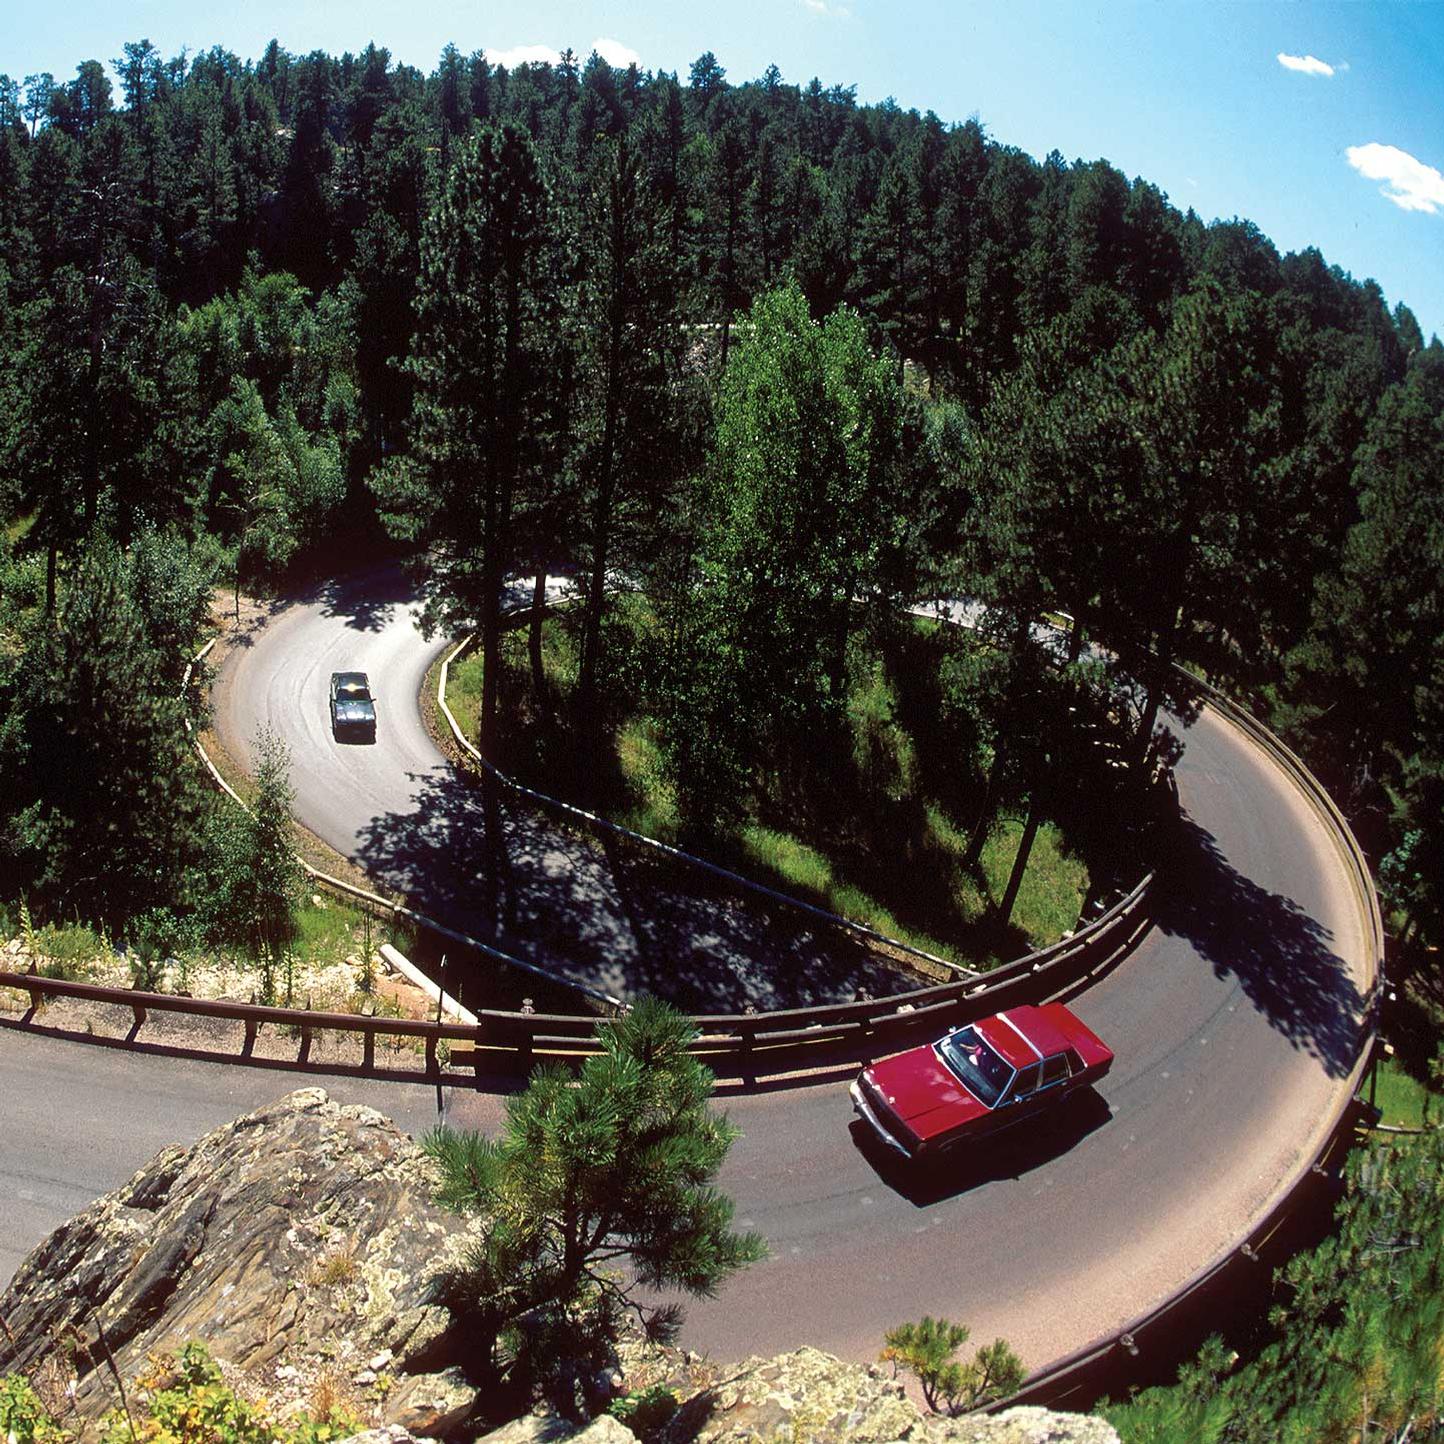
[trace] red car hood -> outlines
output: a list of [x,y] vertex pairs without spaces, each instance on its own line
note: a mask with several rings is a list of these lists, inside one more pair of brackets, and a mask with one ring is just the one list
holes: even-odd
[[865,1070],[865,1076],[879,1091],[890,1109],[923,1141],[949,1131],[990,1112],[940,1061],[930,1046],[923,1046],[875,1064]]

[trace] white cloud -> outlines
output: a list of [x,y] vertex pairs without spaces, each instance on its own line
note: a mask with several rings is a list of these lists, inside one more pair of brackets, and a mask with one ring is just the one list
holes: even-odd
[[1298,56],[1280,52],[1276,57],[1279,64],[1285,68],[1296,72],[1325,77],[1332,77],[1336,72],[1335,67],[1311,55]]
[[615,39],[599,37],[593,43],[591,48],[612,67],[624,69],[633,64],[640,66],[641,58],[638,52]]
[[509,70],[524,64],[541,64],[556,65],[560,60],[560,53],[555,49],[545,45],[536,44],[518,46],[503,50],[486,49],[485,54],[487,60],[490,64],[504,67]]
[[1403,210],[1436,213],[1444,207],[1444,174],[1397,147],[1374,142],[1365,145],[1348,147],[1345,153],[1349,164],[1366,178],[1387,182],[1380,192]]
[[846,5],[833,3],[828,0],[800,0],[801,5],[815,15],[843,18],[850,16],[850,11]]

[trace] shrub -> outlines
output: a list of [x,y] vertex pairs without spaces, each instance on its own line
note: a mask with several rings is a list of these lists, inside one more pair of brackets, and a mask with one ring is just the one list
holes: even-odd
[[47,976],[63,977],[80,976],[84,970],[82,965],[92,962],[107,949],[106,940],[91,929],[79,923],[71,924],[48,924],[33,933],[33,949],[55,964],[62,965],[71,971],[46,972]]
[[142,1414],[132,1406],[136,1427],[123,1409],[111,1409],[100,1423],[101,1444],[328,1444],[356,1431],[356,1421],[336,1405],[320,1417],[306,1415],[278,1424],[263,1403],[251,1403],[241,1398],[226,1384],[220,1368],[203,1343],[191,1342],[175,1356],[159,1356],[155,1375],[141,1383],[150,1389]]
[[659,1384],[645,1390],[629,1393],[612,1401],[606,1411],[644,1440],[658,1433],[671,1419],[679,1407],[678,1397],[671,1389]]
[[62,1444],[68,1436],[49,1416],[28,1381],[18,1374],[0,1378],[0,1438],[18,1444]]
[[914,1374],[920,1382],[928,1406],[935,1410],[942,1408],[951,1413],[962,1412],[1010,1394],[1022,1383],[1026,1373],[1019,1358],[1005,1339],[980,1347],[970,1362],[965,1363],[955,1357],[958,1349],[970,1338],[968,1327],[926,1315],[920,1322],[903,1324],[886,1332],[881,1359]]

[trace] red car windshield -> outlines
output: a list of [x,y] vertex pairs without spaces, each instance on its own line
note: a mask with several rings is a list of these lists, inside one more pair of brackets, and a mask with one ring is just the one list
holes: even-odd
[[934,1045],[936,1052],[945,1065],[979,1101],[989,1108],[995,1107],[1013,1075],[1013,1068],[998,1055],[972,1026],[957,1030]]

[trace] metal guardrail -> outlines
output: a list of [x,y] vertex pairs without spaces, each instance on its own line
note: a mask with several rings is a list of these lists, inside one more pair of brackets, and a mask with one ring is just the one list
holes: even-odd
[[[1156,875],[1151,871],[1133,890],[1072,936],[980,975],[949,963],[954,980],[877,999],[863,998],[844,1004],[756,1013],[698,1015],[694,1051],[720,1078],[786,1078],[843,1061],[861,1061],[901,1046],[917,1035],[934,1035],[948,1024],[965,1022],[1020,1003],[1045,1000],[1110,967],[1135,947],[1151,923],[1149,905]],[[596,1016],[491,1010],[479,1013],[477,1025],[383,1018],[188,998],[51,979],[35,973],[0,972],[0,985],[29,992],[32,1015],[46,998],[69,997],[131,1009],[136,1034],[152,1011],[215,1017],[244,1024],[246,1040],[239,1061],[249,1059],[259,1027],[266,1023],[295,1029],[302,1041],[298,1063],[304,1065],[317,1029],[362,1034],[366,1067],[371,1066],[376,1034],[422,1038],[431,1071],[440,1041],[472,1044],[470,1063],[478,1073],[526,1071],[537,1060],[575,1060],[597,1051]],[[496,774],[530,798],[766,895],[918,957],[932,956],[558,800]],[[555,981],[554,975],[398,903],[320,871],[298,856],[297,861],[312,880],[391,916],[404,917],[497,960]],[[241,807],[248,806],[216,768],[187,717],[184,723],[200,758],[217,785]],[[444,700],[446,669],[460,650],[459,645],[444,662],[437,698],[459,742],[494,772],[462,735]],[[626,1005],[611,995],[573,983],[578,990],[615,1009]],[[183,687],[188,688],[195,668],[216,644],[212,638],[187,667]]]
[[[1076,936],[1007,964],[981,979],[960,980],[889,997],[824,1007],[757,1013],[698,1015],[694,1020],[700,1033],[691,1050],[721,1078],[785,1078],[843,1062],[860,1061],[897,1048],[913,1038],[1020,1003],[1050,997],[1107,968],[1132,949],[1149,925],[1147,905],[1153,874]],[[317,1012],[245,1003],[196,999],[53,979],[34,973],[0,972],[0,985],[29,993],[33,1012],[50,998],[74,998],[132,1010],[136,1033],[153,1011],[223,1019],[244,1024],[247,1041],[237,1062],[249,1059],[258,1028],[267,1023],[297,1030],[302,1042],[299,1063],[305,1065],[312,1035],[319,1030],[360,1033],[366,1045],[363,1067],[371,1067],[376,1034],[423,1039],[431,1069],[439,1042],[471,1044],[469,1057],[451,1048],[452,1062],[481,1074],[527,1072],[536,1061],[576,1061],[598,1051],[595,1016],[490,1010],[478,1012],[476,1025]]]
[[1150,1337],[1159,1337],[1232,1268],[1258,1266],[1262,1250],[1297,1210],[1311,1182],[1327,1177],[1327,1163],[1337,1148],[1376,1048],[1379,1002],[1384,989],[1384,932],[1380,907],[1367,861],[1342,812],[1304,762],[1259,720],[1212,685],[1176,667],[1209,704],[1248,735],[1277,764],[1320,817],[1346,865],[1364,926],[1365,966],[1369,974],[1358,1059],[1316,1135],[1317,1146],[1273,1192],[1244,1236],[1203,1266],[1169,1296],[1144,1313],[1032,1373],[1019,1391],[976,1412],[992,1413],[1021,1404],[1061,1404],[1088,1388],[1088,1377],[1120,1349],[1135,1358]]
[[[695,1052],[721,1077],[741,1077],[806,1072],[841,1055],[864,1057],[893,1049],[918,1032],[934,1033],[947,1021],[965,1021],[1018,1003],[1046,998],[1112,965],[1146,932],[1154,874],[1148,874],[1129,895],[1075,936],[984,975],[875,1001],[757,1014],[699,1016]],[[1340,810],[1300,758],[1258,720],[1215,688],[1186,673],[1181,674],[1276,761],[1317,812],[1344,858],[1365,925],[1366,964],[1372,975],[1359,1057],[1323,1132],[1323,1143],[1276,1190],[1248,1232],[1153,1308],[1034,1372],[1019,1391],[980,1412],[996,1412],[1020,1403],[1059,1402],[1078,1390],[1086,1371],[1120,1348],[1132,1354],[1239,1260],[1252,1262],[1293,1211],[1307,1182],[1324,1172],[1374,1051],[1384,955],[1383,922],[1367,861]],[[303,1064],[315,1029],[362,1033],[369,1063],[376,1034],[424,1039],[428,1072],[438,1072],[437,1049],[441,1040],[472,1043],[472,1064],[480,1073],[486,1060],[530,1064],[541,1056],[580,1058],[595,1050],[595,1017],[493,1012],[480,1013],[478,1026],[376,1018],[199,1000],[54,980],[31,974],[0,972],[0,986],[28,991],[34,1011],[46,997],[72,997],[129,1007],[138,1030],[151,1011],[172,1011],[240,1021],[246,1030],[245,1056],[263,1022],[298,1030]],[[475,942],[404,908],[308,867],[314,879],[465,941]],[[244,803],[220,775],[196,739],[197,750],[218,784],[244,807]],[[444,680],[439,700],[458,739],[473,753],[444,704]],[[477,943],[485,951],[525,968],[531,966]]]

